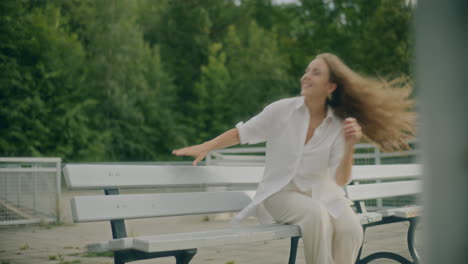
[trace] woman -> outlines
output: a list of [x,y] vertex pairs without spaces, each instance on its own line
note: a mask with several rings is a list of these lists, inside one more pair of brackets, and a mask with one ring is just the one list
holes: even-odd
[[412,113],[407,110],[413,105],[413,101],[407,98],[412,87],[401,78],[389,82],[362,76],[351,70],[335,55],[327,53],[319,55],[311,61],[301,79],[301,96],[283,99],[269,104],[258,114],[245,123],[239,122],[236,127],[205,143],[172,151],[174,155],[185,155],[194,156],[194,166],[205,157],[209,151],[238,144],[266,142],[266,160],[264,174],[253,200],[250,204],[235,216],[231,223],[237,225],[242,219],[255,214],[262,224],[277,223],[297,224],[301,229],[305,256],[307,264],[350,264],[355,263],[363,238],[363,229],[356,214],[351,207],[352,202],[345,197],[342,187],[350,183],[352,179],[351,172],[353,161],[353,145],[359,141],[363,134],[385,151],[408,148],[407,141],[413,136]]

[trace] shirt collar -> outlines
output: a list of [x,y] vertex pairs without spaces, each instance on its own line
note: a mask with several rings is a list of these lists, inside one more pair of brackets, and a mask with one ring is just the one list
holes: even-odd
[[[305,97],[300,95],[296,103],[295,108],[296,110],[302,107],[306,107],[305,102]],[[333,108],[329,105],[327,105],[327,113],[325,119],[326,120],[332,120],[330,119],[334,118],[334,113]]]

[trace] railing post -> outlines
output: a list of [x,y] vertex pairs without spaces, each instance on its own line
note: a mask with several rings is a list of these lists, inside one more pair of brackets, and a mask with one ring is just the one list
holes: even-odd
[[206,157],[206,164],[207,166],[211,165],[212,157],[212,153],[211,151],[209,152],[208,153]]
[[20,205],[21,189],[21,177],[22,175],[20,174],[18,175],[17,176],[18,180],[17,181],[17,190],[16,201],[16,205],[17,207],[21,207]]
[[61,164],[61,158],[59,158],[56,163],[56,222],[59,223],[60,223],[61,219],[61,214],[60,210],[61,206],[60,207],[61,201],[61,171],[62,173]]
[[32,167],[33,169],[32,175],[33,181],[32,179],[33,189],[33,208],[34,214],[37,214],[38,210],[37,209],[37,173],[37,169],[38,167],[36,163],[33,163]]
[[[381,153],[379,148],[375,146],[374,147],[375,159],[375,163],[376,165],[380,165],[381,163]],[[383,202],[382,198],[378,198],[376,201],[376,204],[377,210],[383,210]],[[381,180],[377,180],[376,183],[381,183]]]

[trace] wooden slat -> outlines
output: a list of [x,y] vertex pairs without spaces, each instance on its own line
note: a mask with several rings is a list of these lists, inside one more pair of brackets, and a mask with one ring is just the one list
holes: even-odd
[[[134,249],[146,252],[150,252],[196,248],[215,246],[230,244],[255,242],[294,237],[301,235],[299,226],[293,225],[271,224],[273,225],[262,225],[243,227],[235,227],[231,228],[198,232],[180,233],[138,237],[132,238],[116,239],[87,245],[88,252],[102,252],[129,249]],[[382,215],[375,213],[358,214],[360,219],[361,225],[382,220]]]
[[55,173],[57,172],[57,168],[47,168],[33,167],[31,168],[0,168],[0,173]]
[[379,213],[372,212],[368,212],[366,213],[362,213],[358,214],[358,216],[360,220],[361,225],[367,224],[369,223],[376,222],[382,220],[382,215]]
[[134,242],[133,248],[145,252],[152,252],[183,249],[196,248],[242,243],[247,243],[294,237],[295,236],[300,236],[300,227],[293,225],[286,225],[272,224],[274,225],[269,225],[246,227],[241,227],[226,229],[201,232],[185,233],[150,236],[134,238]]
[[222,159],[223,160],[242,161],[250,161],[254,162],[259,161],[265,161],[266,159],[266,157],[265,156],[255,155],[231,155],[233,154],[227,155],[221,155],[217,154],[219,155],[214,155],[214,156]]
[[131,249],[135,249],[147,252],[193,248],[197,248],[216,245],[232,244],[248,242],[262,241],[300,236],[300,227],[293,225],[272,224],[274,225],[268,225],[241,227],[237,227],[224,229],[195,232],[170,234],[117,239],[90,244],[86,246],[88,252],[102,252]]
[[[273,225],[261,225],[245,227],[236,227],[232,228],[199,232],[182,233],[159,235],[130,238],[117,239],[95,243],[87,245],[88,252],[102,252],[129,249],[135,249],[148,252],[194,248],[240,243],[254,242],[293,237],[301,235],[299,227],[294,225],[271,224]],[[382,214],[371,212],[359,215],[361,225],[370,223],[382,220]]]
[[352,167],[352,174],[353,180],[380,180],[391,179],[410,178],[414,178],[421,177],[422,173],[421,164],[393,164],[389,165],[356,165]]
[[208,186],[223,186],[258,183],[263,175],[263,167],[208,166],[166,166],[144,165],[89,165],[66,165],[64,169],[64,175],[68,187],[72,189],[100,189],[113,187],[120,188],[140,188],[163,187]]
[[104,252],[122,250],[128,249],[132,249],[133,245],[133,238],[121,238],[119,239],[115,239],[86,245],[87,251],[91,253]]
[[349,185],[345,186],[345,190],[349,199],[353,201],[359,200],[363,200],[381,198],[391,197],[405,195],[410,195],[420,193],[422,188],[420,180],[412,180],[410,181],[389,182],[383,183],[365,184],[353,185]]
[[14,163],[12,162],[19,163],[57,163],[61,162],[61,158],[47,158],[27,157],[18,157],[8,158],[2,157],[4,158],[0,158],[0,162],[9,162]]
[[245,161],[239,160],[229,160],[219,159],[215,159],[210,161],[210,164],[218,166],[254,166],[259,167],[264,166],[264,162],[260,161],[255,161],[243,160]]
[[[264,168],[256,166],[247,166],[243,167],[235,166],[178,166],[144,165],[93,165],[83,164],[75,165],[66,165],[64,169],[64,174],[68,187],[72,189],[100,189],[113,187],[120,188],[139,188],[162,187],[203,186],[223,186],[247,184],[257,184],[262,177]],[[397,164],[393,165],[355,165],[352,169],[353,180],[374,180],[378,179],[383,180],[388,179],[413,178],[421,176],[421,168],[419,164]]]
[[395,216],[403,218],[410,218],[414,217],[421,216],[423,208],[422,206],[411,206],[407,207],[394,208],[383,210],[376,212],[382,214],[382,216],[386,217],[391,216]]
[[71,202],[73,218],[75,222],[84,222],[123,219],[169,216],[197,214],[239,211],[250,203],[255,192],[242,192],[226,191],[224,192],[175,193],[147,194],[112,195],[108,196],[79,196],[72,198]]
[[215,150],[210,152],[210,154],[214,155],[218,154],[233,153],[250,153],[248,154],[255,153],[260,153],[265,154],[266,148],[267,147],[242,147],[240,148],[228,148]]

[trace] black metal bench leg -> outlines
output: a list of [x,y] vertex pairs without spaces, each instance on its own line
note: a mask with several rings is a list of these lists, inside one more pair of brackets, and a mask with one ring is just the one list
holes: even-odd
[[419,264],[420,262],[420,256],[419,254],[414,247],[414,238],[416,226],[418,222],[419,219],[415,217],[416,218],[412,218],[408,221],[410,222],[410,226],[408,231],[407,238],[408,248],[411,255],[414,261],[414,264]]
[[[398,263],[405,264],[420,264],[417,262],[412,262],[404,257],[400,255],[390,252],[379,252],[371,254],[362,259],[359,259],[361,254],[362,249],[362,245],[355,263],[358,264],[366,264],[372,261],[379,259],[389,259],[397,261]],[[408,232],[408,239],[411,237],[411,242],[408,240],[409,241],[409,245],[413,245],[412,241],[413,241],[412,234],[410,237],[410,232]],[[411,229],[411,224],[410,226],[410,231]],[[364,231],[366,230],[364,226]]]
[[114,264],[125,264],[125,262],[120,256],[116,255],[114,255]]
[[197,249],[190,249],[192,250],[187,250],[175,256],[176,260],[176,264],[188,264],[197,252]]
[[291,246],[290,251],[289,264],[295,264],[297,252],[298,242],[300,237],[292,237],[291,240]]
[[367,256],[358,263],[361,264],[366,264],[374,260],[379,259],[391,259],[396,261],[402,264],[413,264],[412,262],[405,258],[397,254],[390,252],[377,252],[379,253],[374,253],[370,255]]

